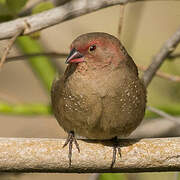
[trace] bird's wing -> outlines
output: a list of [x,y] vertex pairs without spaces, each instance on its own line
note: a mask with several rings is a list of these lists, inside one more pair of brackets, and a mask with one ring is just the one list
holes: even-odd
[[62,77],[57,76],[54,80],[52,84],[51,91],[51,98],[52,108],[55,115],[56,117],[56,114],[58,111],[57,107],[58,109],[59,99],[61,95],[62,90],[63,92],[64,85],[64,81],[63,83],[64,79],[62,75]]

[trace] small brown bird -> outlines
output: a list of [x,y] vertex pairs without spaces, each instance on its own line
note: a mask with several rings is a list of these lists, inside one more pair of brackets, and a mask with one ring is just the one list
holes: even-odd
[[[110,139],[127,136],[138,126],[144,117],[146,102],[146,91],[144,86],[138,76],[138,71],[135,64],[119,40],[115,37],[106,33],[98,32],[83,34],[74,40],[71,45],[71,51],[66,61],[68,65],[63,77],[61,76],[53,82],[51,95],[53,111],[57,120],[60,125],[69,135],[64,145],[65,147],[69,142],[69,165],[71,165],[72,147],[73,141],[80,152],[74,133],[90,139]],[[120,154],[119,146],[115,144],[113,152],[113,158],[111,166],[112,168],[115,162],[117,148]]]

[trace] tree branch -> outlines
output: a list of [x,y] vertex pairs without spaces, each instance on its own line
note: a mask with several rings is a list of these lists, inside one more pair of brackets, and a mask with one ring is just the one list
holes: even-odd
[[125,7],[123,4],[120,8],[120,14],[119,19],[118,32],[118,37],[120,38],[122,31],[123,23],[125,11]]
[[20,60],[25,60],[23,59],[39,56],[48,56],[54,58],[67,58],[68,54],[64,53],[52,52],[45,52],[41,53],[36,53],[28,54],[17,56],[8,57],[6,58],[6,62],[10,62]]
[[68,163],[68,147],[62,148],[65,140],[63,139],[29,139],[7,138],[0,138],[0,172],[52,172],[75,173],[110,172],[128,172],[169,171],[180,171],[180,138],[167,138],[126,140],[120,140],[121,147],[122,157],[118,157],[114,168],[112,169],[110,168],[112,157],[112,144],[108,141],[78,140],[81,149],[81,153],[78,153],[74,148],[73,153],[72,162],[72,166],[70,169]]
[[[41,13],[26,17],[22,18],[21,18],[0,24],[0,30],[1,28],[0,36],[0,40],[10,38],[16,34],[19,28],[23,28],[25,23],[29,25],[27,29],[24,31],[24,35],[32,33],[49,27],[57,24],[61,22],[63,22],[88,13],[96,11],[100,9],[116,5],[120,5],[138,1],[143,1],[141,0],[90,0],[92,1],[86,0],[75,0],[67,3],[59,7],[54,8],[50,10],[45,11]],[[152,0],[144,0],[147,1],[154,1]]]
[[177,58],[180,58],[180,53],[174,53],[176,54],[172,54],[168,56],[169,61],[170,60],[173,60]]
[[22,35],[20,34],[24,31],[24,27],[23,29],[19,29],[17,33],[9,40],[9,43],[6,48],[1,58],[0,64],[0,68],[1,68],[6,59],[7,56],[11,48],[19,35]]
[[159,109],[149,106],[147,106],[146,109],[159,115],[162,117],[163,117],[169,120],[174,122],[179,125],[180,125],[180,120],[178,120],[178,119],[163,111]]
[[[69,55],[67,53],[63,53],[55,52],[52,51],[52,52],[35,53],[31,54],[27,54],[18,56],[14,56],[8,57],[6,59],[6,63],[19,60],[25,60],[23,59],[39,56],[48,56],[54,58],[65,58]],[[180,76],[172,75],[162,72],[156,72],[156,76],[157,76],[161,78],[169,80],[175,82],[180,82]],[[145,67],[141,65],[137,65],[139,70],[144,71],[146,71],[147,67]]]
[[[155,118],[157,119],[153,119],[143,120],[143,121],[140,126],[138,126],[136,130],[128,137],[130,138],[151,138],[168,137],[179,137],[180,135],[180,125],[179,125],[175,122],[165,118]],[[180,117],[173,117],[178,121],[180,121]],[[158,131],[157,129],[158,126]]]
[[142,80],[143,80],[146,87],[147,87],[153,78],[157,71],[160,67],[161,65],[164,61],[175,49],[179,43],[180,41],[180,27],[173,35],[173,36],[168,39],[157,54],[153,59],[151,64],[144,73],[143,78],[142,76]]

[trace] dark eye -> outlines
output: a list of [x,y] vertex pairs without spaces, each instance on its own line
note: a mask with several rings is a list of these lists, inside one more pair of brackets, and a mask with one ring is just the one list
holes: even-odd
[[94,51],[96,49],[96,45],[92,45],[89,47],[89,51]]

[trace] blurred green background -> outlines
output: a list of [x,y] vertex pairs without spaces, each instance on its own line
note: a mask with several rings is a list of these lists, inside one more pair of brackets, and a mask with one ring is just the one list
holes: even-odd
[[[146,66],[150,64],[152,58],[159,50],[163,44],[177,29],[180,25],[179,21],[180,17],[180,1],[165,1],[138,2],[125,5],[121,36],[118,33],[119,24],[122,6],[117,6],[108,8],[64,22],[58,25],[54,26],[32,35],[18,38],[15,45],[11,50],[9,56],[15,56],[27,53],[55,52],[69,53],[69,46],[73,40],[79,35],[84,33],[98,31],[109,33],[119,37],[131,56],[132,56],[136,64],[142,65]],[[61,138],[67,137],[65,132],[60,128],[55,119],[51,114],[50,99],[49,93],[52,80],[58,71],[62,74],[66,66],[63,58],[55,58],[44,56],[38,56],[21,61],[15,61],[4,64],[0,74],[0,120],[1,124],[0,133],[0,137],[38,137]],[[167,80],[155,77],[148,88],[148,105],[157,107],[170,113],[177,116],[180,114],[180,83],[171,82]],[[38,1],[32,0],[0,0],[0,20],[1,22],[17,18],[20,13]],[[127,180],[160,179],[178,179],[178,173],[142,173],[137,174],[104,174],[100,176],[100,180]],[[35,179],[63,179],[67,180],[72,178],[76,179],[85,180],[92,178],[89,174],[10,174],[4,175],[0,176],[1,179],[18,179],[22,180]],[[180,75],[180,57],[172,61],[167,60],[161,68],[161,71],[176,75]],[[32,13],[37,13],[55,6],[50,1],[45,1],[35,6]],[[9,40],[4,40],[0,42],[0,56],[1,56]],[[180,47],[179,45],[175,52],[180,52]],[[62,3],[65,1],[58,1]]]

